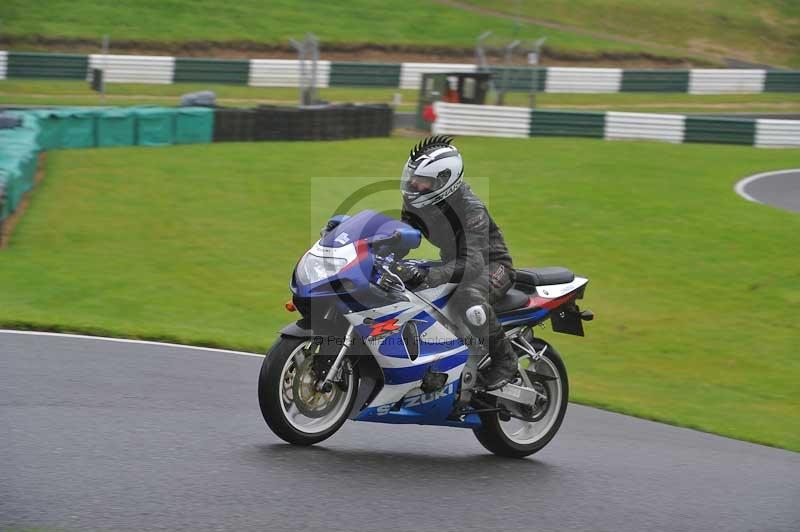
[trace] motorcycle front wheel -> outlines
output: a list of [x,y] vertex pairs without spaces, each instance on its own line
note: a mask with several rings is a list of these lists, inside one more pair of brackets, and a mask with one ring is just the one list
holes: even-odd
[[[534,389],[541,394],[535,405],[524,405],[492,396],[492,406],[500,406],[517,416],[504,421],[499,413],[491,413],[481,414],[481,426],[473,430],[480,443],[488,450],[497,455],[515,458],[521,458],[537,452],[547,445],[558,431],[565,415],[568,402],[569,387],[566,369],[560,356],[553,347],[534,337],[531,342],[538,351],[547,346],[541,358],[522,371],[526,371]],[[518,379],[517,384],[522,384]]]
[[316,390],[320,365],[317,357],[330,356],[321,354],[318,347],[311,339],[280,336],[270,349],[263,362],[259,378],[258,393],[261,412],[267,424],[274,433],[286,442],[299,445],[312,445],[328,438],[338,430],[346,420],[356,398],[358,378],[355,369],[346,358],[343,362],[340,381],[334,384],[329,393]]

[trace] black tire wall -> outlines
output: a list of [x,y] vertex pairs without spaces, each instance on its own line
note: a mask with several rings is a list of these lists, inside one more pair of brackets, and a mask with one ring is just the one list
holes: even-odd
[[388,137],[391,133],[393,125],[393,110],[387,105],[360,105],[344,104],[301,108],[274,106],[260,106],[254,109],[220,108],[215,109],[214,142],[237,141],[299,140],[335,140],[370,137]]

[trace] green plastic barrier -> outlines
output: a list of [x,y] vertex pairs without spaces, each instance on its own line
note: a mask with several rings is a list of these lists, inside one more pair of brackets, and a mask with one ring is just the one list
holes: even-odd
[[72,109],[58,113],[58,118],[63,120],[63,125],[60,148],[84,148],[96,146],[95,123],[95,114],[98,112],[94,110],[84,110]]
[[3,204],[0,208],[0,221],[15,211],[24,194],[33,187],[37,164],[39,150],[37,142],[38,127],[24,127],[0,131],[0,182],[4,191],[4,197]]
[[55,111],[51,110],[37,110],[30,113],[36,118],[40,131],[38,140],[40,148],[46,150],[60,147],[64,122],[56,118]]
[[136,115],[132,110],[123,108],[105,110],[97,113],[96,122],[97,147],[126,146],[133,146],[136,142]]
[[401,70],[401,64],[390,64],[347,62],[339,62],[335,61],[330,64],[329,87],[347,86],[392,87],[397,88],[400,82]]
[[496,87],[511,91],[529,92],[533,84],[536,92],[544,92],[546,87],[547,75],[547,68],[513,67],[490,67],[490,71],[493,75],[493,80]]
[[197,107],[178,108],[175,118],[175,134],[174,139],[176,144],[207,143],[212,142],[214,125],[214,109]]
[[620,92],[679,92],[684,93],[688,92],[690,74],[688,70],[667,70],[643,69],[641,70],[623,70],[623,75],[620,90]]
[[190,82],[195,83],[229,83],[247,85],[249,76],[250,60],[242,60],[187,58],[175,58],[174,83]]
[[22,119],[22,126],[17,128],[0,130],[0,156],[14,146],[23,146],[27,149],[33,149],[38,151],[40,147],[39,141],[40,129],[37,118],[33,113],[21,111],[11,111],[6,114],[8,114]]
[[10,115],[20,117],[24,120],[21,127],[0,131],[0,208],[0,222],[16,210],[22,198],[34,185],[39,153],[43,150],[66,148],[79,148],[99,146],[161,146],[176,143],[207,143],[213,141],[214,111],[208,108],[181,108],[137,107],[131,108],[66,108],[24,111],[9,111]]
[[5,182],[2,170],[0,170],[0,223],[11,214],[11,210],[10,201],[6,199]]
[[9,204],[9,213],[15,211],[25,193],[33,187],[38,153],[33,151],[25,153],[21,153],[17,159],[4,167],[0,167],[0,173],[4,182],[5,188],[6,200]]
[[174,122],[175,110],[163,108],[151,107],[153,108],[131,108],[137,119],[136,144],[142,146],[161,146],[173,144],[174,140]]
[[104,111],[100,109],[84,109],[64,108],[66,109],[42,110],[33,111],[31,115],[35,116],[40,128],[39,143],[42,149],[79,148],[94,147],[96,144],[95,115]]
[[766,92],[800,92],[800,72],[796,71],[767,71],[766,76],[764,90]]
[[7,58],[7,75],[8,79],[21,78],[48,79],[67,79],[86,80],[88,65],[88,56],[83,55],[48,53],[16,52],[10,51]]
[[589,112],[551,111],[539,110],[532,110],[529,136],[569,136],[603,138],[605,126],[605,113]]
[[738,119],[699,117],[688,116],[685,122],[685,133],[684,142],[698,142],[736,144],[753,145],[755,141],[756,129],[756,121],[752,119]]

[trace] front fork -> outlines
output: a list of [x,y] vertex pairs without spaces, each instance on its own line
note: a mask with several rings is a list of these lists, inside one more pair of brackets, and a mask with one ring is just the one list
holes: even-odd
[[335,377],[337,376],[341,365],[348,350],[353,345],[354,332],[354,328],[352,324],[350,324],[343,338],[343,344],[340,350],[325,376],[325,378],[316,384],[317,391],[320,391],[324,393],[331,391]]

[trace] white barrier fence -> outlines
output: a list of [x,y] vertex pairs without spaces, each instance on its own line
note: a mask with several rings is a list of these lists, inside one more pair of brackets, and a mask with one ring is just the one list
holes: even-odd
[[661,114],[610,112],[585,112],[542,110],[533,110],[522,108],[455,104],[438,102],[434,106],[435,121],[431,127],[434,134],[505,137],[552,136],[569,136],[595,138],[603,138],[607,140],[653,140],[677,143],[690,142],[719,143],[747,145],[761,147],[800,147],[800,121],[765,119],[738,119]]
[[[300,85],[301,72],[299,61],[295,60],[261,59],[250,60],[250,68],[248,85],[260,87],[296,87]],[[331,61],[318,61],[316,77],[318,87],[324,88],[329,86]],[[306,75],[310,77],[310,63],[306,63]]]
[[527,108],[460,104],[449,104],[437,102],[434,107],[434,112],[438,116],[432,127],[433,134],[449,134],[525,138],[529,136],[531,113]]
[[87,74],[87,80],[91,75],[91,70],[96,68],[104,71],[104,82],[112,83],[172,84],[174,78],[175,58],[163,56],[113,55],[90,54],[89,59],[89,68]]
[[683,142],[684,138],[685,117],[680,115],[668,115],[620,112],[607,112],[606,117],[604,138],[611,140],[657,140],[678,143]]
[[760,93],[764,91],[766,72],[762,70],[756,70],[734,69],[730,70],[718,69],[694,69],[690,71],[689,86],[689,93],[694,94],[748,93]]
[[547,69],[547,74],[545,91],[549,93],[613,93],[620,92],[622,80],[622,69],[608,68],[571,68],[551,67]]
[[759,147],[800,147],[800,121],[779,120],[771,119],[758,119],[756,125],[756,134],[755,145]]
[[[105,80],[110,83],[151,83],[164,84],[179,81],[196,81],[243,84],[266,87],[297,87],[300,83],[300,62],[293,59],[263,59],[241,60],[186,58],[147,55],[53,54],[28,52],[0,51],[0,78],[37,79],[88,79],[90,68],[106,69]],[[781,92],[800,92],[800,71],[771,71],[747,69],[704,69],[684,70],[644,69],[544,67],[536,69],[536,78],[542,91],[553,93],[661,92],[703,94]],[[475,72],[477,65],[469,63],[357,63],[324,60],[318,63],[318,83],[320,87],[343,86],[380,87],[402,89],[419,89],[422,75],[428,73]],[[529,90],[533,75],[526,71],[527,67],[513,67],[508,79],[516,90]],[[508,78],[501,67],[496,65],[493,69],[498,80]]]

